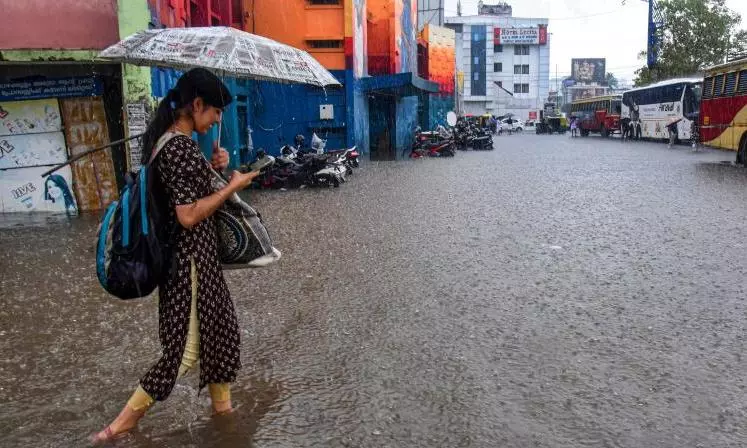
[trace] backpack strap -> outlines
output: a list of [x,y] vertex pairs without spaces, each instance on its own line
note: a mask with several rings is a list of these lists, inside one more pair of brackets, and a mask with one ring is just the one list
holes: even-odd
[[148,162],[148,165],[152,164],[155,159],[160,152],[169,141],[176,137],[181,136],[185,136],[187,135],[180,132],[174,132],[168,131],[162,135],[157,142],[156,146],[154,149]]

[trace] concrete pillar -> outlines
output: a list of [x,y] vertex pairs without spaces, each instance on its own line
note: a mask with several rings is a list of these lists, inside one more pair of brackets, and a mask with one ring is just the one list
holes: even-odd
[[[151,91],[151,72],[149,67],[141,67],[123,63],[122,68],[123,117],[125,136],[127,137],[144,132],[153,108],[153,101]],[[147,0],[118,0],[119,35],[121,39],[140,31],[148,29],[151,14],[148,7]],[[135,170],[139,168],[141,155],[143,150],[140,146],[140,141],[136,139],[127,143],[128,170]]]

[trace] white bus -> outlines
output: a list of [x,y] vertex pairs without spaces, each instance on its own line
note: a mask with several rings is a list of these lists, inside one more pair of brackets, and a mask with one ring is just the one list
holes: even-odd
[[677,126],[677,139],[682,140],[690,140],[693,120],[697,122],[701,98],[702,86],[702,79],[694,78],[680,78],[660,82],[624,92],[622,98],[622,104],[621,119],[625,122],[632,121],[635,129],[635,137],[658,139],[667,139],[669,135],[666,127],[672,119],[679,119]]

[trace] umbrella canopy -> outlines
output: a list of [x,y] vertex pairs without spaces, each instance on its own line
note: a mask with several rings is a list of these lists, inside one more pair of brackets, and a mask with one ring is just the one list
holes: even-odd
[[341,84],[319,62],[306,52],[273,40],[229,27],[191,27],[189,28],[170,28],[146,30],[132,35],[102,51],[98,57],[111,61],[138,65],[167,67],[183,70],[198,67],[211,69],[225,76],[282,82],[308,84],[322,87]]

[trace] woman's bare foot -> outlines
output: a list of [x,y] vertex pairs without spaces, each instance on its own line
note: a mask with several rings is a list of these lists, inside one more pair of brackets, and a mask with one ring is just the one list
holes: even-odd
[[134,411],[129,406],[125,406],[115,420],[103,430],[98,433],[91,436],[90,440],[94,445],[98,445],[106,443],[116,439],[122,436],[127,432],[136,427],[138,422],[145,412],[143,411]]

